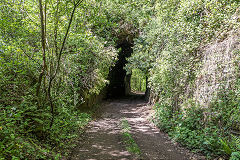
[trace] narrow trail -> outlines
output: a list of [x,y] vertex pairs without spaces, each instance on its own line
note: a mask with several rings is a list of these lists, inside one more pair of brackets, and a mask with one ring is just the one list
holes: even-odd
[[91,122],[87,130],[82,136],[82,140],[79,141],[77,146],[73,152],[69,160],[135,160],[136,158],[127,151],[124,143],[122,138],[120,122],[124,117],[129,123],[131,127],[131,133],[135,141],[138,145],[142,153],[141,158],[145,160],[179,160],[200,159],[198,158],[193,158],[186,150],[181,150],[169,140],[167,136],[149,122],[148,118],[151,112],[151,107],[146,104],[143,100],[135,99],[123,99],[119,100],[113,100],[104,102],[101,108],[101,115],[95,121]]

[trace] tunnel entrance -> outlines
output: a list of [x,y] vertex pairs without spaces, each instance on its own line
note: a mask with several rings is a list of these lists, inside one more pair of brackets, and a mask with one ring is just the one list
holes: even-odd
[[126,70],[125,72],[124,67],[127,62],[126,58],[130,57],[133,51],[132,46],[133,48],[133,44],[132,43],[127,41],[128,40],[124,40],[124,41],[119,44],[118,44],[117,48],[120,48],[121,50],[118,56],[118,60],[115,65],[111,70],[109,75],[109,79],[110,83],[107,90],[107,98],[111,98],[124,96],[130,93],[130,83],[131,75],[126,75]]

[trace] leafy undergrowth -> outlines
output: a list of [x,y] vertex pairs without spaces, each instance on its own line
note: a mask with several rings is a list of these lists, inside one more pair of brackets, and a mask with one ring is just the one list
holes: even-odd
[[[1,107],[2,112],[0,118],[0,159],[15,159],[13,160],[22,159],[60,159],[68,154],[68,149],[74,147],[73,141],[77,138],[79,134],[88,123],[91,119],[90,114],[84,113],[79,113],[79,111],[72,111],[64,107],[59,109],[59,114],[56,115],[54,124],[50,129],[49,124],[47,119],[50,119],[48,115],[34,107],[32,107],[29,111],[30,107],[24,107],[23,105],[21,109],[17,109],[10,106],[5,108]],[[33,110],[35,110],[36,115],[34,118],[34,114]],[[28,117],[31,112],[31,118]],[[42,119],[45,118],[45,121]]]
[[151,102],[158,103],[155,107],[156,112],[154,122],[163,130],[169,133],[172,138],[196,152],[201,152],[210,158],[215,157],[222,157],[225,159],[238,159],[240,151],[239,134],[240,130],[239,126],[240,120],[239,107],[240,101],[239,97],[240,93],[239,76],[239,28],[240,22],[239,13],[240,1],[236,0],[167,0],[165,1],[156,1],[155,5],[152,9],[153,13],[151,14],[148,22],[140,25],[141,31],[139,35],[134,42],[133,52],[132,56],[128,58],[128,63],[125,68],[129,71],[133,69],[139,69],[143,72],[147,73],[148,79],[148,86],[151,92],[150,97]]
[[[191,106],[190,108],[186,108],[174,113],[172,113],[171,107],[163,104],[156,104],[154,108],[155,108],[155,117],[153,120],[154,122],[159,128],[168,133],[171,138],[192,150],[194,152],[198,152],[202,153],[207,156],[207,158],[211,159],[214,157],[223,157],[224,159],[239,160],[240,158],[240,139],[239,135],[234,135],[231,130],[233,115],[229,114],[236,108],[232,107],[228,104],[223,105],[218,103],[210,109],[203,109],[196,106]],[[206,113],[213,113],[211,115]],[[223,110],[227,108],[229,110]]]
[[131,153],[138,158],[142,157],[141,156],[141,151],[140,149],[134,140],[130,132],[131,128],[129,125],[128,121],[125,119],[124,118],[121,122],[122,131],[122,135],[124,140],[124,142],[126,145],[126,149]]

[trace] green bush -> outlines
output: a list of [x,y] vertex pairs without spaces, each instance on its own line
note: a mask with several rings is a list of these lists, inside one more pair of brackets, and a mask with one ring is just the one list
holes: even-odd
[[[180,143],[186,146],[190,149],[194,151],[201,152],[210,157],[218,155],[224,155],[227,157],[237,157],[240,149],[240,138],[231,134],[232,116],[234,116],[233,111],[230,107],[235,108],[232,99],[227,101],[225,100],[224,106],[222,102],[219,98],[218,100],[213,106],[207,109],[202,109],[198,106],[192,106],[182,109],[176,113],[172,111],[171,106],[164,104],[156,104],[154,108],[155,110],[155,116],[153,120],[156,125],[161,129],[167,132],[171,138]],[[234,97],[229,94],[226,94],[230,97]],[[210,116],[209,113],[213,113]],[[228,96],[223,96],[226,98]]]
[[[240,24],[237,15],[239,15],[239,1],[233,0],[229,1],[225,0],[167,0],[165,1],[157,1],[154,5],[154,13],[148,23],[142,26],[140,34],[135,40],[135,44],[133,48],[133,54],[128,60],[127,68],[137,68],[147,73],[152,96],[157,103],[155,106],[155,114],[154,121],[162,130],[167,131],[172,138],[193,150],[202,152],[209,156],[220,155],[228,157],[232,154],[239,151],[235,147],[231,147],[232,139],[231,129],[239,130],[239,91],[238,87],[233,85],[238,83],[236,79],[232,86],[226,89],[218,91],[215,98],[209,106],[199,105],[194,93],[199,84],[197,83],[200,78],[201,72],[203,53],[204,48],[217,40],[224,40],[228,34],[229,31],[233,30],[237,31]],[[226,146],[229,146],[231,152],[226,153]],[[225,144],[219,139],[226,137]],[[220,84],[225,85],[223,80]],[[237,66],[236,71],[240,70]]]
[[56,119],[54,125],[49,129],[49,123],[51,119],[51,115],[46,111],[37,109],[37,108],[34,104],[24,103],[24,102],[20,105],[15,107],[9,106],[5,107],[1,106],[0,110],[2,110],[0,117],[0,157],[7,159],[26,159],[31,159],[35,158],[40,159],[47,159],[57,155],[59,150],[64,151],[70,148],[74,145],[73,141],[78,135],[81,129],[87,124],[91,117],[87,114],[72,110],[65,106],[60,108],[55,118]]
[[210,124],[205,127],[204,119],[203,110],[193,106],[194,107],[187,108],[183,111],[172,113],[171,107],[162,105],[156,104],[154,108],[155,108],[155,116],[154,120],[155,124],[163,130],[168,132],[170,136],[176,141],[177,141],[191,149],[196,151],[203,152],[207,155],[221,154],[221,145],[219,139],[220,133],[216,126]]
[[[40,3],[34,3],[30,0],[23,1],[17,0],[13,3],[4,0],[0,2],[0,16],[0,89],[0,159],[48,159],[61,158],[73,144],[74,140],[88,123],[91,118],[90,114],[83,113],[78,110],[80,105],[91,95],[97,95],[108,83],[107,79],[110,68],[117,59],[117,50],[111,46],[114,41],[110,40],[106,43],[107,39],[98,35],[93,28],[95,22],[100,18],[107,22],[105,15],[100,15],[96,18],[99,8],[99,2],[92,1],[91,3],[85,2],[75,10],[76,14],[72,17],[73,21],[70,26],[68,34],[66,35],[74,4],[70,1],[42,1],[43,5],[46,9],[44,24],[46,24],[44,30],[47,41],[45,45],[45,60],[46,66],[43,67],[43,53],[41,22],[39,15],[40,9]],[[110,21],[108,27],[115,26]],[[85,16],[85,13],[91,13],[91,16]],[[64,36],[66,40],[63,46]],[[59,55],[62,49],[62,56]],[[108,31],[109,36],[112,31]],[[99,32],[102,26],[99,26]]]
[[153,120],[157,126],[163,130],[167,131],[171,131],[171,130],[173,126],[171,116],[172,118],[172,111],[170,106],[167,106],[163,104],[159,105],[161,104],[156,104],[154,108],[155,108],[155,116]]

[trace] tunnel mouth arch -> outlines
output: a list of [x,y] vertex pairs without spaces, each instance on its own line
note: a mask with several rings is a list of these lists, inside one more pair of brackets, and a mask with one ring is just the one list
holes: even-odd
[[116,47],[116,48],[120,50],[119,54],[118,55],[118,60],[115,65],[115,66],[111,68],[108,79],[109,80],[109,84],[107,88],[107,98],[111,98],[122,97],[127,95],[130,94],[131,89],[130,88],[130,83],[131,75],[127,74],[126,69],[125,71],[124,67],[127,63],[127,58],[130,57],[133,51],[132,46],[133,48],[133,44],[132,42],[125,39],[126,40],[120,41]]
[[[117,32],[113,32],[113,34],[116,38],[115,44],[117,45],[114,47],[120,50],[118,54],[118,59],[114,66],[111,68],[108,77],[109,83],[106,88],[105,93],[105,97],[106,99],[111,98],[115,98],[132,95],[137,95],[131,91],[131,72],[129,75],[125,69],[125,65],[128,63],[127,58],[128,58],[132,55],[133,51],[134,43],[134,39],[138,37],[140,34],[140,30],[138,29],[132,24],[123,20],[119,24],[121,29]],[[147,86],[147,76],[146,78],[146,90],[144,94],[143,95],[148,98],[148,92],[149,90]],[[142,92],[141,95],[142,96]]]

